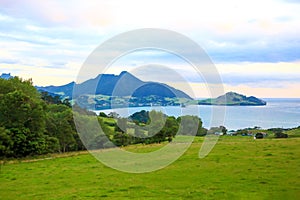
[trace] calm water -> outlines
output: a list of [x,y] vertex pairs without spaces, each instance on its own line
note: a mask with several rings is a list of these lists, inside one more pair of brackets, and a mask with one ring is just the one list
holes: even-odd
[[[114,111],[118,113],[121,117],[126,117],[136,112],[143,110],[159,110],[170,116],[176,116],[176,117],[188,114],[194,115],[198,115],[202,119],[204,127],[208,128],[212,126],[217,126],[222,124],[230,130],[232,129],[236,130],[237,129],[258,126],[264,128],[272,128],[276,127],[287,128],[297,127],[300,126],[300,99],[263,99],[267,101],[267,106],[199,106],[198,105],[183,107],[185,108],[177,107],[149,107],[127,108],[103,110],[100,112],[104,112],[107,114]],[[98,113],[101,111],[95,111]],[[214,117],[212,120],[212,115]]]

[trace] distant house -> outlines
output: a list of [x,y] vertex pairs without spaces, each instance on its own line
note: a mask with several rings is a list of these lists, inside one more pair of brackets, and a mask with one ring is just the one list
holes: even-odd
[[218,135],[222,136],[223,134],[223,132],[222,132],[217,131],[213,133],[216,135]]
[[[224,126],[220,126],[220,127],[212,127],[207,131],[207,134],[214,134],[214,135],[220,135],[221,136],[224,135],[224,132],[225,132],[226,135],[226,132],[225,131],[227,131],[226,128]],[[225,131],[224,131],[225,128]]]
[[229,130],[227,134],[231,136],[237,136],[237,132],[233,130],[230,130],[230,132]]
[[242,136],[253,136],[252,132],[247,131],[247,132],[242,134]]

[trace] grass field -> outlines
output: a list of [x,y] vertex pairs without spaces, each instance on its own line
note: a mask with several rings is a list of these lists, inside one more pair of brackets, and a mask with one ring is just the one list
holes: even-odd
[[[202,143],[202,138],[197,138],[186,153],[174,163],[163,169],[155,172],[142,174],[132,174],[120,172],[106,167],[89,154],[82,152],[78,155],[74,154],[67,154],[60,157],[53,156],[53,159],[41,159],[36,161],[24,162],[19,161],[2,163],[0,174],[0,199],[120,199],[300,199],[300,137],[284,139],[269,139],[255,140],[249,137],[235,137],[225,136],[220,138],[217,144],[209,155],[203,159],[198,159],[198,152]],[[136,145],[125,147],[131,151],[145,152],[157,149],[161,145]]]

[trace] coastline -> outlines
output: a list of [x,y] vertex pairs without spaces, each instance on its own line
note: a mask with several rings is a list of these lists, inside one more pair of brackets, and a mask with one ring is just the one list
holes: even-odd
[[219,121],[224,121],[224,124],[218,124],[223,125],[229,130],[234,130],[252,127],[257,126],[264,128],[291,128],[298,127],[300,122],[300,98],[263,98],[269,102],[266,106],[225,106],[217,105],[219,106],[211,105],[187,105],[186,107],[174,106],[140,107],[118,108],[114,109],[94,110],[91,111],[98,113],[103,112],[107,114],[111,112],[116,112],[122,117],[127,117],[132,114],[139,111],[144,110],[149,111],[153,109],[161,111],[168,115],[177,117],[184,113],[195,113],[195,109],[199,113],[198,117],[199,116],[203,122],[203,126],[206,128],[210,128],[212,123],[211,118],[213,110],[217,112],[221,110],[221,109],[225,109],[226,111],[225,119],[216,119]]

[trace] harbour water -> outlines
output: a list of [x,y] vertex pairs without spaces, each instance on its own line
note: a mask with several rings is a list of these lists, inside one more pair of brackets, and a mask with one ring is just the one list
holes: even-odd
[[[224,125],[229,130],[234,130],[257,126],[263,128],[291,128],[300,126],[300,99],[294,99],[263,99],[268,102],[266,106],[212,106],[194,105],[183,107],[141,107],[121,108],[104,110],[100,110],[108,115],[111,112],[116,112],[122,117],[127,117],[132,114],[139,111],[144,110],[148,111],[153,110],[158,110],[170,116],[174,116],[176,117],[188,114],[194,115],[198,115],[201,119],[205,128],[209,128],[213,126]],[[94,112],[99,113],[99,110]]]

